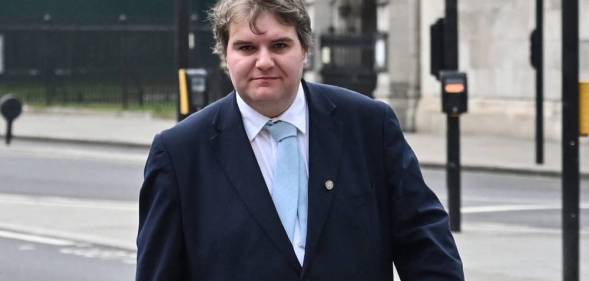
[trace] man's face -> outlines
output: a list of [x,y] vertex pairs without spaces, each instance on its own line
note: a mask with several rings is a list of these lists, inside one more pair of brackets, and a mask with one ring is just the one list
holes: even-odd
[[259,34],[254,33],[247,22],[232,22],[229,29],[229,39],[226,54],[227,65],[232,82],[237,91],[245,102],[259,112],[269,117],[274,117],[279,115],[287,109],[295,98],[302,75],[307,53],[303,48],[298,38],[295,27],[280,23],[271,13],[261,13],[255,21],[255,26]]

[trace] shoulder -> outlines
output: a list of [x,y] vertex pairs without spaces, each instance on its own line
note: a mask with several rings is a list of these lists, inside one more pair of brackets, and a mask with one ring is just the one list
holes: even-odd
[[182,147],[190,145],[193,146],[208,140],[215,132],[214,123],[215,121],[221,113],[232,108],[232,104],[234,101],[234,95],[230,94],[211,104],[199,111],[192,114],[172,127],[159,133],[159,137],[160,139],[166,147]]
[[349,89],[336,86],[332,85],[317,83],[312,83],[306,82],[311,95],[321,95],[327,98],[333,102],[336,106],[351,107],[363,109],[383,109],[384,107],[388,107],[388,105],[381,101],[376,100],[358,92]]
[[316,83],[311,83],[307,82],[306,84],[309,90],[309,95],[311,99],[324,99],[335,106],[338,115],[342,116],[364,118],[375,118],[380,120],[393,112],[392,111],[391,107],[387,104],[381,101],[373,99],[356,91],[332,85]]

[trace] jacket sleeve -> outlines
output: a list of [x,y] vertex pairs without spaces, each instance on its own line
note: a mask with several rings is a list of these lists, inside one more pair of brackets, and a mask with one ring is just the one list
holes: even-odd
[[137,264],[136,281],[172,280],[186,280],[185,250],[184,249],[180,201],[175,171],[169,155],[162,142],[162,136],[158,134],[153,141],[144,172],[144,181],[140,191],[139,206],[139,229],[137,239]]
[[436,196],[424,182],[416,156],[404,138],[398,120],[390,107],[386,105],[383,129],[385,166],[387,180],[390,190],[392,236],[392,246],[393,260],[401,280],[440,281],[453,281],[464,280],[462,264],[453,238],[449,228],[449,222],[447,214]]

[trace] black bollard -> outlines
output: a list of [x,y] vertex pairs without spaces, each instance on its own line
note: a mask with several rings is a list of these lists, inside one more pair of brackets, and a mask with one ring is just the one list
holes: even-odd
[[14,120],[21,114],[22,110],[22,103],[11,95],[6,95],[0,99],[0,111],[7,123],[6,128],[5,141],[6,145],[10,144],[12,137],[12,125]]

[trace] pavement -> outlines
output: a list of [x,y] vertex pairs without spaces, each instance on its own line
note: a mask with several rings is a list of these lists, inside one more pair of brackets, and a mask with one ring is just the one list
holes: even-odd
[[[134,252],[137,227],[137,212],[138,206],[136,202],[38,197],[22,195],[0,194],[0,230],[4,230],[59,239],[87,242],[119,248]],[[545,281],[561,279],[561,232],[492,225],[465,225],[462,232],[454,234],[465,265],[466,280],[489,281],[509,280],[528,281],[532,280]],[[66,143],[96,144],[129,147],[149,147],[155,133],[175,125],[175,120],[158,119],[144,113],[105,113],[79,110],[59,109],[46,109],[42,111],[27,110],[15,121],[13,130],[15,143],[20,139]],[[541,165],[535,164],[534,139],[514,139],[490,136],[474,136],[462,135],[461,140],[461,160],[463,169],[504,173],[558,176],[561,171],[561,143],[547,141],[545,145],[545,163]],[[408,133],[406,137],[416,154],[422,166],[444,168],[446,161],[446,145],[445,136]],[[580,150],[580,169],[583,177],[589,177],[589,142],[582,140]],[[589,231],[581,231],[581,261],[589,257]],[[581,266],[581,280],[589,280],[589,268]],[[0,136],[5,129],[0,125]]]
[[[56,108],[52,108],[39,111],[28,110],[14,122],[13,133],[15,141],[20,139],[97,144],[121,146],[148,147],[156,133],[173,126],[176,121],[155,118],[148,114],[144,113],[123,112],[115,113]],[[468,135],[461,135],[461,164],[464,170],[477,170],[503,172],[509,172],[521,174],[534,174],[558,176],[561,171],[561,143],[549,140],[545,142],[544,163],[540,165],[535,163],[535,144],[534,139],[520,139],[492,136]],[[407,133],[406,137],[409,143],[414,150],[422,166],[427,167],[445,167],[446,161],[446,135],[437,135],[414,133]],[[589,139],[580,139],[580,171],[582,176],[589,177]],[[0,125],[0,137],[4,135],[3,125]]]

